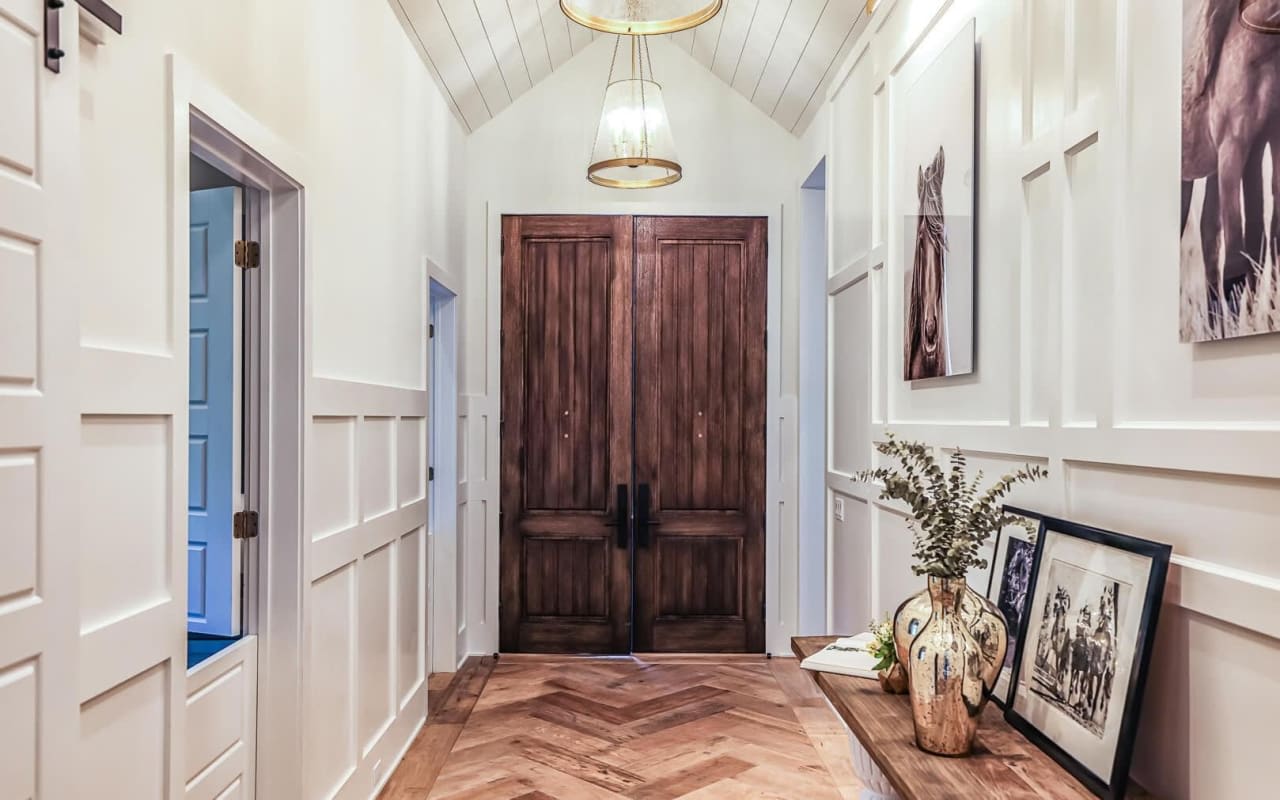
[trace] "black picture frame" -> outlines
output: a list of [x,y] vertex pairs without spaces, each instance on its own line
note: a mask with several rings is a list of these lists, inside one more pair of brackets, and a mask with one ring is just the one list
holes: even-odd
[[1019,637],[1019,649],[1015,657],[1011,691],[1005,710],[1005,718],[1012,727],[1021,733],[1075,777],[1098,797],[1118,800],[1125,797],[1136,736],[1172,548],[1168,545],[1048,516],[1042,516],[1041,534],[1037,537],[1032,577],[1028,592],[1030,609],[1035,609],[1035,598],[1041,584],[1045,548],[1051,534],[1060,534],[1149,559],[1148,578],[1134,644],[1133,664],[1129,672],[1129,681],[1110,776],[1098,775],[1071,754],[1057,741],[1047,736],[1032,723],[1021,716],[1015,708],[1032,613],[1024,614]]
[[[1013,673],[1017,669],[1019,653],[1022,641],[1020,627],[1025,615],[1025,607],[1019,617],[1019,631],[1009,627],[1009,637],[1014,648],[1010,656],[1012,660],[1009,669],[1010,673],[1007,686],[1003,694],[997,691],[1003,678],[1004,666],[990,697],[999,709],[1005,709],[1008,699],[1012,697],[1014,688]],[[1003,528],[996,531],[993,548],[991,552],[991,563],[985,595],[990,602],[999,606],[999,598],[992,595],[996,588],[997,573],[1001,575],[1001,588],[1004,584],[1004,564],[1000,562],[1001,544],[1005,537]],[[1002,509],[1003,513],[1022,517],[1038,523],[1035,541],[1027,542],[1034,547],[1044,529],[1044,518],[1041,513],[1005,504]],[[1029,580],[1027,598],[1030,598],[1034,580],[1035,562],[1033,551]],[[1006,609],[1000,608],[1002,614]]]

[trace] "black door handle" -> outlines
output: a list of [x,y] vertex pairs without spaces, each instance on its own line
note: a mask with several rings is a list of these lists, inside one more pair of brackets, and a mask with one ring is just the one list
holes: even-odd
[[627,549],[629,542],[629,487],[625,484],[617,484],[616,489],[615,512],[614,520],[604,523],[608,526],[617,527],[616,542],[618,548]]
[[636,496],[636,539],[637,547],[648,548],[650,540],[649,533],[649,526],[654,523],[650,518],[651,493],[650,486],[646,483],[637,485]]

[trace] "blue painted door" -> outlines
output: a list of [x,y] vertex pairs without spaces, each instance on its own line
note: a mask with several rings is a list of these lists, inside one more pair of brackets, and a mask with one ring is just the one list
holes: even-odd
[[234,243],[239,229],[237,188],[218,188],[190,193],[190,299],[188,628],[193,632],[227,635],[239,634],[239,546],[233,538],[234,505],[240,487],[233,485],[235,444],[236,334]]

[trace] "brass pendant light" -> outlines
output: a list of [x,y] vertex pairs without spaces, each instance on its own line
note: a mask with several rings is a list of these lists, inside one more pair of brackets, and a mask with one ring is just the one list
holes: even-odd
[[724,0],[560,0],[561,9],[568,18],[584,26],[607,33],[631,35],[652,35],[672,33],[695,27],[713,18],[722,8]]
[[647,39],[631,36],[631,77],[614,80],[614,71],[622,36],[617,36],[600,118],[587,173],[588,180],[600,186],[629,189],[660,187],[680,181],[683,170],[675,153],[674,141],[662,96],[662,88],[653,78]]

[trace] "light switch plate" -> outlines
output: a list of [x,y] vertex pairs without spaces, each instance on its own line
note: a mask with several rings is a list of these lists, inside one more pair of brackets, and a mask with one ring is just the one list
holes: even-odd
[[835,519],[841,522],[845,521],[845,508],[844,499],[840,497],[835,497],[833,505],[833,511]]

